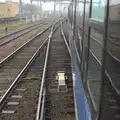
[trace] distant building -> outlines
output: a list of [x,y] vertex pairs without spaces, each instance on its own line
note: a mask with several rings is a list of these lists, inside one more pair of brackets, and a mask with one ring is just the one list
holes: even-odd
[[9,1],[0,3],[0,18],[13,17],[14,17],[18,15],[19,15],[19,1],[18,3],[19,0],[16,1],[18,2],[13,2]]
[[109,17],[110,15],[110,20],[115,20],[120,21],[120,4],[116,4],[118,5],[112,5],[110,8],[110,9],[109,15],[110,13]]

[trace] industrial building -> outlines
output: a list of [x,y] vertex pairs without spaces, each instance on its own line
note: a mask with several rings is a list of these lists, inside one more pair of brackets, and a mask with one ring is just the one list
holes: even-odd
[[118,5],[111,5],[110,10],[110,19],[113,20],[120,20],[120,4],[116,4]]
[[6,2],[1,2],[0,5],[0,18],[13,17],[14,17],[18,15],[19,15],[19,2],[15,2],[10,1]]
[[[6,17],[17,16],[13,18],[0,18],[2,27],[5,23],[5,28],[1,29],[0,42],[0,120],[120,120],[120,0],[49,0],[17,0],[18,4],[18,7],[12,7],[13,2],[1,3],[3,7],[3,11],[6,10]],[[11,6],[7,7],[7,3],[11,4]],[[13,25],[10,29],[9,23]],[[17,28],[14,24],[20,25]]]

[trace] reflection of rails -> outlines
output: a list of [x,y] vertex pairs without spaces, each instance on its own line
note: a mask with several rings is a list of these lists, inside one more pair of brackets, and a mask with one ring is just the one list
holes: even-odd
[[114,44],[120,47],[120,37],[109,36],[109,41]]
[[[114,36],[109,35],[108,38],[109,42],[110,42],[115,45],[118,46],[120,46],[120,41],[119,43],[120,37]],[[99,34],[98,33],[98,32],[94,30],[92,30],[92,34]],[[93,36],[97,38],[99,38],[95,35]],[[97,42],[102,42],[100,40]],[[103,37],[102,36],[102,38],[103,38]]]
[[[107,42],[107,51],[109,55],[117,62],[118,62],[118,65],[120,63],[120,57],[119,54],[117,54],[117,52],[114,51],[118,51],[118,53],[119,53],[119,49],[120,49],[120,43],[118,42],[118,39],[116,37],[114,38],[114,37],[110,37],[110,36],[108,37],[108,42]],[[94,35],[94,37],[92,35],[91,38],[92,38],[92,40],[93,40],[99,43],[103,49],[103,44],[102,44],[102,41],[98,39],[97,39],[98,37],[97,37]],[[93,33],[94,34],[94,33]],[[102,39],[102,38],[101,39]]]
[[[120,83],[117,81],[116,81],[115,77],[110,76],[115,73],[109,71],[112,69],[111,68],[112,68],[114,72],[116,72],[114,68],[116,67],[114,66],[115,64],[114,65],[110,62],[111,60],[111,56],[109,56],[109,53],[108,55],[109,57],[107,59],[110,61],[108,62],[106,63],[108,64],[107,67],[109,65],[110,68],[108,68],[107,69],[108,71],[105,71],[105,77],[104,82],[105,80],[103,87],[102,85],[102,89],[104,86],[104,93],[103,97],[104,101],[102,104],[105,108],[103,111],[104,117],[106,114],[106,110],[108,114],[107,115],[108,118],[110,115],[111,120],[116,120],[120,118],[119,115],[118,110],[119,112],[120,107],[119,106],[119,90],[118,90],[116,85]],[[98,110],[98,106],[99,102],[98,101],[94,101],[95,98],[98,99],[100,95],[100,92],[99,95],[96,91],[95,93],[96,87],[97,89],[99,88],[101,83],[101,79],[99,80],[95,79],[97,80],[93,80],[95,81],[91,82],[91,85],[93,84],[94,85],[95,83],[95,86],[92,86],[93,87],[89,88],[89,92],[94,95],[90,96],[92,100],[96,112],[97,112],[96,110]],[[98,64],[100,67],[101,65],[101,61],[96,57],[92,51],[90,51],[90,64],[93,64],[91,63],[93,60],[94,65],[95,63]],[[112,116],[110,114],[111,112],[114,113]],[[114,74],[117,75],[117,74],[118,73]],[[90,84],[88,85],[89,87],[90,85]],[[93,91],[93,93],[90,92]],[[114,83],[117,82],[116,84]]]
[[[118,62],[118,64],[120,63],[120,59],[119,59],[120,58],[119,55],[116,55],[116,56],[114,55],[115,54],[115,51],[114,54],[112,53],[111,48],[109,46],[111,46],[112,48],[116,48],[116,49],[120,46],[120,43],[118,42],[118,39],[120,39],[120,38],[117,38],[117,37],[112,37],[112,36],[109,36],[109,38],[108,38],[109,42],[108,43],[110,44],[108,45],[108,49],[107,49],[108,54],[115,60]],[[103,47],[102,41],[101,40],[98,40],[96,36],[91,36],[92,40],[96,41],[97,42],[101,45],[101,47]],[[82,28],[78,27],[82,31]],[[113,40],[113,39],[115,39]],[[117,42],[116,41],[117,40]],[[94,32],[94,31],[93,32]],[[114,41],[115,40],[115,41]]]
[[[116,60],[116,58],[110,53],[112,52],[107,51],[107,54],[106,59],[110,61],[108,62],[106,62],[107,72],[106,70],[106,75],[109,79],[112,86],[118,95],[119,95],[118,88],[115,86],[117,86],[117,82],[118,84],[119,82],[118,83],[114,74],[113,76],[113,73],[117,73],[115,74],[118,75],[120,74],[120,70],[118,64],[115,64],[117,63],[113,60]],[[96,59],[100,66],[101,66],[101,59],[100,59],[97,57],[96,57],[99,53],[100,55],[99,51],[97,55],[94,54],[94,50],[91,49],[90,52],[92,56]],[[97,41],[99,40],[97,40],[93,37],[92,36],[93,39],[92,40],[96,41],[96,43],[99,43],[95,45],[97,46],[101,46],[102,50],[103,48],[102,44],[99,44],[101,43]],[[120,62],[120,60],[119,60],[117,58],[118,63],[119,62]],[[111,66],[109,66],[110,63]],[[110,59],[113,58],[115,59]],[[111,68],[112,66],[112,70]]]
[[38,28],[43,26],[44,25],[46,24],[36,24],[36,25],[25,28],[19,31],[17,31],[13,33],[0,38],[0,46],[3,46],[14,40],[15,40],[20,37],[34,30],[38,29]]
[[[108,48],[106,56],[106,58],[108,61],[106,63],[106,69],[105,73],[106,77],[104,86],[105,88],[105,97],[104,95],[105,103],[104,101],[103,105],[106,106],[106,110],[104,112],[106,111],[110,111],[114,112],[114,115],[116,116],[113,116],[114,120],[118,118],[118,113],[117,113],[120,108],[118,104],[120,103],[119,100],[120,100],[119,89],[119,83],[120,83],[118,79],[120,78],[120,71],[119,67],[114,60],[115,59],[114,56],[111,54],[110,49],[111,48]],[[94,48],[89,50],[90,54],[89,59],[90,63],[89,65],[93,64],[92,63],[92,61],[94,61],[93,63],[96,64],[94,63],[98,64],[96,65],[96,69],[94,68],[93,67],[93,72],[95,70],[96,72],[97,66],[97,65],[101,66],[101,57],[99,57],[101,53],[100,54],[100,49],[103,49],[103,44],[98,40],[92,36],[91,37],[91,43],[93,43],[95,48],[98,50],[96,52]],[[99,96],[97,92],[90,93],[92,92],[90,91],[95,91],[94,87],[91,87],[90,89],[90,85],[94,84],[96,88],[96,85],[98,85],[97,89],[100,85],[100,82],[102,81],[96,79],[96,81],[94,80],[88,83],[89,84],[88,87],[90,94],[94,94],[94,97],[96,96],[97,100],[100,95],[99,93]],[[97,109],[97,105],[94,104],[98,104],[93,102],[95,98],[93,98],[93,96],[90,96],[92,100],[94,108],[95,108],[95,112]],[[110,104],[106,104],[107,101]],[[92,67],[90,68],[91,70],[92,68]],[[110,102],[113,101],[115,102]],[[114,59],[112,59],[113,57]],[[102,113],[104,114],[106,113],[104,113]],[[107,105],[104,105],[105,104]]]
[[[114,86],[113,81],[112,79],[111,81],[111,79],[107,71],[106,70],[106,75],[104,81],[105,81],[103,87],[102,85],[102,89],[104,86],[104,91],[103,96],[104,102],[101,104],[103,105],[105,109],[104,108],[102,112],[103,116],[106,116],[106,118],[104,117],[103,119],[109,118],[111,120],[115,120],[119,119],[119,114],[118,112],[120,108],[118,104],[117,99],[114,92],[113,91]],[[93,80],[89,80],[89,78],[87,82],[88,87],[88,91],[89,91],[91,96],[90,97],[94,107],[95,112],[98,112],[99,110],[99,101],[100,93],[96,91],[99,90],[100,90],[101,81],[100,77],[99,79],[100,76],[97,78]],[[94,69],[92,65],[91,71],[92,69],[94,74],[96,71],[97,68],[98,70],[98,66],[101,66],[101,63],[97,57],[96,57],[92,51],[90,51],[90,55],[89,58],[90,64],[91,64],[95,66],[94,67]],[[109,114],[106,114],[106,110],[107,112]],[[99,71],[100,73],[100,69],[99,67]],[[93,64],[98,64],[96,65]],[[112,115],[110,114],[113,113]]]
[[120,20],[109,20],[109,24],[115,24],[120,25]]

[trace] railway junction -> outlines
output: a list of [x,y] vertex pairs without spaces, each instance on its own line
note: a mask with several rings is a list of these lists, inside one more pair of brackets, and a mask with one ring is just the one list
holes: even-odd
[[[120,37],[120,0],[73,0],[69,1],[65,0],[53,0],[49,1],[45,0],[31,0],[26,3],[28,1],[20,0],[15,1],[8,1],[1,3],[5,9],[0,8],[0,85],[0,120],[120,120],[120,53],[120,45],[119,41]],[[12,7],[8,8],[10,4]],[[16,9],[14,7],[17,6]]]

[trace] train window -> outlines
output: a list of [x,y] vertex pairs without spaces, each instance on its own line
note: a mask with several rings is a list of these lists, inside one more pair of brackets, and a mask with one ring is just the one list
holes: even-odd
[[88,69],[87,83],[88,89],[90,96],[91,101],[93,106],[94,111],[97,113],[99,110],[100,95],[101,81],[101,66],[102,56],[103,42],[103,38],[102,34],[98,33],[99,32],[91,28],[90,31],[90,39],[89,54]]
[[[102,80],[103,81],[102,84],[102,100],[103,100],[101,104],[101,114],[100,118],[103,119],[110,120],[108,119],[115,120],[120,119],[120,117],[119,113],[120,113],[118,108],[120,108],[120,45],[119,41],[120,37],[120,14],[119,16],[120,8],[120,0],[109,0],[109,11],[108,22],[105,24],[108,24],[107,37],[105,40],[105,47],[104,51],[105,55],[105,61],[103,62],[105,66],[103,66],[104,69],[102,73],[103,73]],[[107,114],[106,115],[106,110],[109,113]],[[106,43],[107,41],[107,45]],[[106,35],[105,36],[106,38]]]
[[[106,69],[107,77],[109,81],[106,82],[109,82],[112,87],[112,89],[109,88],[109,92],[113,91],[111,90],[113,89],[116,95],[117,100],[116,98],[116,100],[118,104],[116,105],[120,104],[119,99],[118,99],[120,88],[120,81],[119,83],[120,79],[120,40],[119,42],[120,38],[120,13],[119,15],[120,9],[120,0],[110,0],[109,13],[108,31],[107,47],[106,60]],[[111,98],[114,99],[115,99],[115,98]]]
[[118,42],[116,41],[118,40],[120,36],[120,31],[119,33],[120,29],[120,13],[119,15],[120,11],[120,1],[118,0],[116,0],[116,2],[112,0],[111,0],[110,4],[111,4],[109,8],[109,37],[111,40],[112,38],[114,42]]
[[92,18],[99,19],[100,20],[104,20],[104,8],[105,10],[104,4],[105,0],[93,0],[92,3]]
[[119,90],[118,87],[120,87],[119,83],[118,85],[117,82],[120,77],[120,41],[119,43],[120,37],[120,13],[119,15],[120,9],[120,1],[118,0],[110,0],[109,12],[109,16],[108,29],[109,27],[108,32],[107,47],[107,54],[108,52],[106,59],[106,69],[109,75],[109,76],[111,79],[117,90]]

